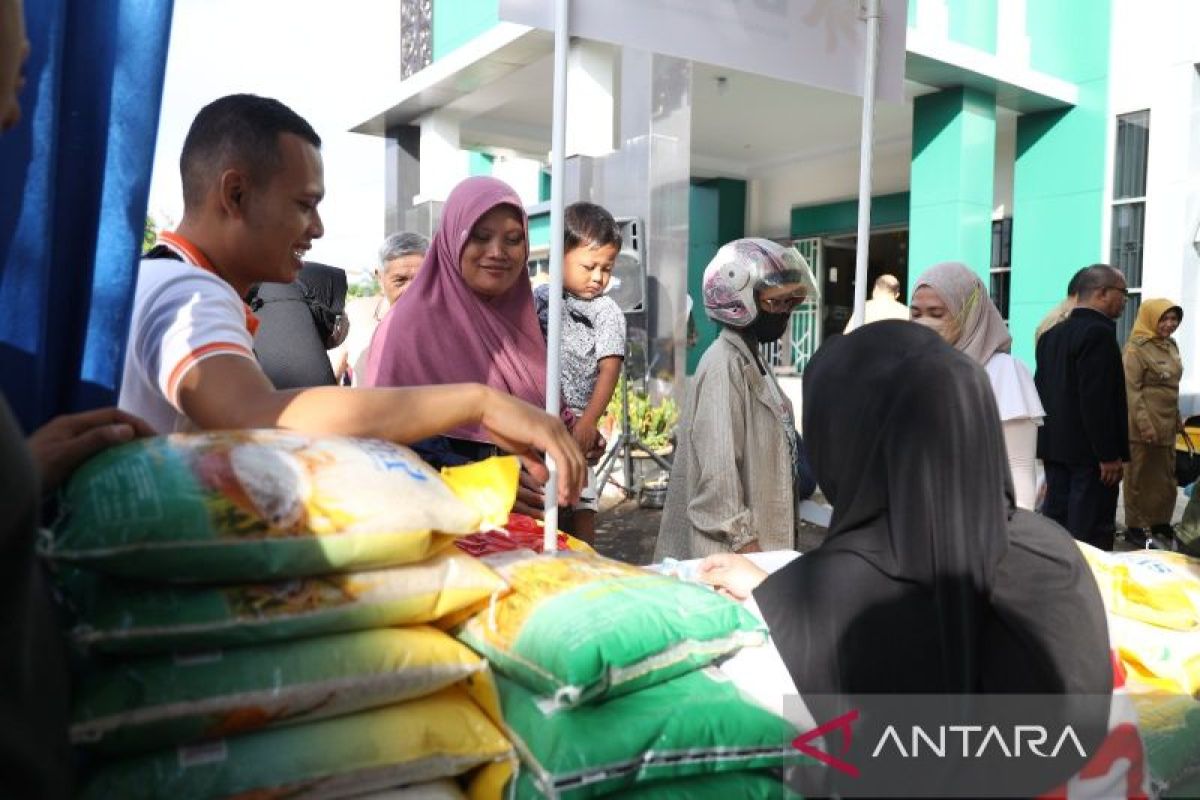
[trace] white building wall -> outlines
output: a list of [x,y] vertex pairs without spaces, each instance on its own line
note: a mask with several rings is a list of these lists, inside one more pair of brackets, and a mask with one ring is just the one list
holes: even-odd
[[539,190],[543,163],[532,159],[515,156],[499,156],[494,159],[492,167],[492,176],[511,185],[526,206],[534,205],[539,202]]
[[997,0],[997,55],[1006,61],[1025,66],[1029,64],[1031,45],[1027,27],[1027,10],[1028,0]]
[[[847,200],[857,196],[859,150],[856,142],[835,152],[813,153],[785,164],[760,166],[749,171],[747,236],[781,237],[790,234],[791,207]],[[911,140],[877,142],[873,165],[873,195],[888,194],[907,190],[910,182]]]
[[[790,233],[790,216],[792,207],[847,200],[856,196],[858,175],[858,148],[848,149],[826,154],[815,153],[805,158],[777,166],[760,167],[749,172],[747,231],[748,236],[781,237]],[[1002,113],[997,120],[996,159],[994,178],[994,219],[1012,215],[1016,125],[1016,116]],[[908,191],[910,184],[911,140],[880,142],[876,148],[873,167],[873,195],[879,195]]]
[[[1110,76],[1110,152],[1107,196],[1111,198],[1112,167],[1112,141],[1116,115],[1150,109],[1150,138],[1148,154],[1145,239],[1143,265],[1143,297],[1167,296],[1181,303],[1185,311],[1184,324],[1176,335],[1186,365],[1182,393],[1193,396],[1182,403],[1185,413],[1200,413],[1200,363],[1195,356],[1200,350],[1200,260],[1193,243],[1200,218],[1200,83],[1195,66],[1200,63],[1200,4],[1190,0],[1113,0]],[[1111,211],[1106,203],[1104,224],[1107,250]]]

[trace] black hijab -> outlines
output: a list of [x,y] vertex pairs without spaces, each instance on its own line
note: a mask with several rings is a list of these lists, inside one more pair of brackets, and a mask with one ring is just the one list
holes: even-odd
[[1001,427],[992,389],[983,369],[927,329],[904,321],[883,321],[830,340],[813,358],[804,374],[804,434],[816,479],[835,509],[825,543],[767,579],[754,594],[798,689],[805,693],[1111,692],[1112,677],[1103,604],[1091,573],[1070,536],[1045,518],[1015,509]]
[[[829,341],[813,358],[804,375],[804,434],[817,481],[835,508],[824,544],[769,577],[754,593],[777,648],[810,712],[821,723],[862,705],[864,695],[943,695],[936,708],[979,723],[997,712],[1021,714],[1031,708],[1029,701],[987,700],[979,695],[1033,695],[1039,721],[1072,722],[1088,754],[1095,753],[1106,730],[1113,682],[1105,613],[1096,583],[1070,534],[1048,520],[1015,508],[999,416],[988,377],[976,363],[924,327],[903,321],[882,321]],[[872,762],[871,787],[893,791],[898,774],[917,796],[996,785],[996,765],[921,761],[920,770],[901,758],[889,768]],[[1084,764],[1070,757],[1011,771],[1010,778],[1046,788],[1058,785]],[[821,795],[848,778],[830,770],[817,770],[807,793]],[[903,707],[906,714],[926,713],[931,700],[922,697]],[[864,739],[846,757],[865,762]]]

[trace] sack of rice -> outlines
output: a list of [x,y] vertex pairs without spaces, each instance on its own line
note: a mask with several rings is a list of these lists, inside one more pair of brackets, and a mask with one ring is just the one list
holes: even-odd
[[75,698],[70,731],[71,742],[108,754],[143,752],[251,731],[259,728],[337,716],[428,695],[486,669],[485,662],[453,638],[433,628],[419,626],[406,628],[387,628],[208,652],[127,660],[85,676]]
[[1200,561],[1175,553],[1155,551],[1138,551],[1123,553],[1106,553],[1085,545],[1080,546],[1096,578],[1108,613],[1110,637],[1135,689],[1190,695],[1200,694]]
[[425,562],[378,570],[268,583],[225,586],[163,587],[109,580],[81,571],[64,577],[63,590],[79,618],[70,635],[79,646],[110,652],[150,653],[201,650],[389,626],[424,623],[436,620],[505,589],[505,582],[481,562],[452,549]]
[[513,590],[467,621],[458,634],[462,641],[488,659],[496,670],[560,704],[569,706],[599,698],[632,692],[700,667],[745,645],[757,645],[766,641],[766,626],[738,604],[703,586],[686,583],[596,555],[570,552],[546,554],[519,551],[490,556],[483,560],[503,575]]
[[[61,495],[62,516],[40,546],[45,556],[121,576],[156,580],[228,582],[313,575],[418,562],[447,547],[455,536],[480,531],[485,517],[508,512],[515,497],[518,465],[513,457],[470,467],[456,479],[467,487],[458,492],[410,450],[383,441],[335,437],[310,437],[278,429],[171,435],[140,440],[102,452],[77,471]],[[484,474],[473,482],[471,470]]]
[[1200,701],[1192,697],[1176,694],[1131,694],[1137,713],[1139,729],[1145,749],[1155,796],[1194,798],[1195,794],[1183,794],[1181,787],[1190,780],[1200,783]]
[[[741,800],[803,800],[802,796],[793,791],[778,777],[766,772],[731,772],[672,780],[654,781],[623,790],[617,796],[624,800],[727,800],[734,798]],[[514,785],[515,800],[550,797],[538,790],[529,770],[521,770]]]
[[509,759],[511,746],[492,722],[475,705],[461,687],[452,686],[430,696],[374,710],[307,723],[274,728],[114,762],[98,770],[83,792],[83,800],[205,800],[216,797],[345,797],[459,775],[482,764]]
[[[789,722],[748,700],[718,671],[706,668],[628,695],[573,709],[548,710],[547,704],[516,682],[497,677],[507,731],[535,790],[548,797],[586,798],[650,787],[654,782],[690,776],[763,769],[810,762],[790,744],[798,732]],[[728,796],[745,796],[740,791]]]
[[466,800],[466,796],[455,782],[451,780],[440,780],[433,782],[411,785],[406,787],[389,789],[362,795],[355,796],[354,800]]
[[1095,576],[1109,614],[1136,620],[1161,627],[1185,631],[1200,630],[1200,560],[1176,553],[1144,550],[1120,553],[1108,553],[1081,543],[1080,548]]

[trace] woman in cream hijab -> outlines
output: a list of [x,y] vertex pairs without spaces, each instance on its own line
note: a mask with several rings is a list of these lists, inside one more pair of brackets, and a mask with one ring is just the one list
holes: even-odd
[[992,386],[1000,416],[1018,507],[1032,510],[1036,502],[1036,452],[1037,430],[1046,415],[1027,366],[1010,355],[1012,339],[1005,322],[991,300],[981,279],[965,265],[957,262],[945,262],[929,268],[917,278],[911,302],[912,320],[935,330],[950,344],[984,367]]

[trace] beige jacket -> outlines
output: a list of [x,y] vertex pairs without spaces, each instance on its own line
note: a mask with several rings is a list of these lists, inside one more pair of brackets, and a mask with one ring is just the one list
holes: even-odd
[[655,562],[667,557],[686,559],[735,550],[757,540],[762,550],[795,549],[796,514],[793,498],[791,455],[785,423],[792,410],[770,371],[764,377],[748,344],[737,334],[725,328],[702,358],[685,402],[668,492],[655,553]]

